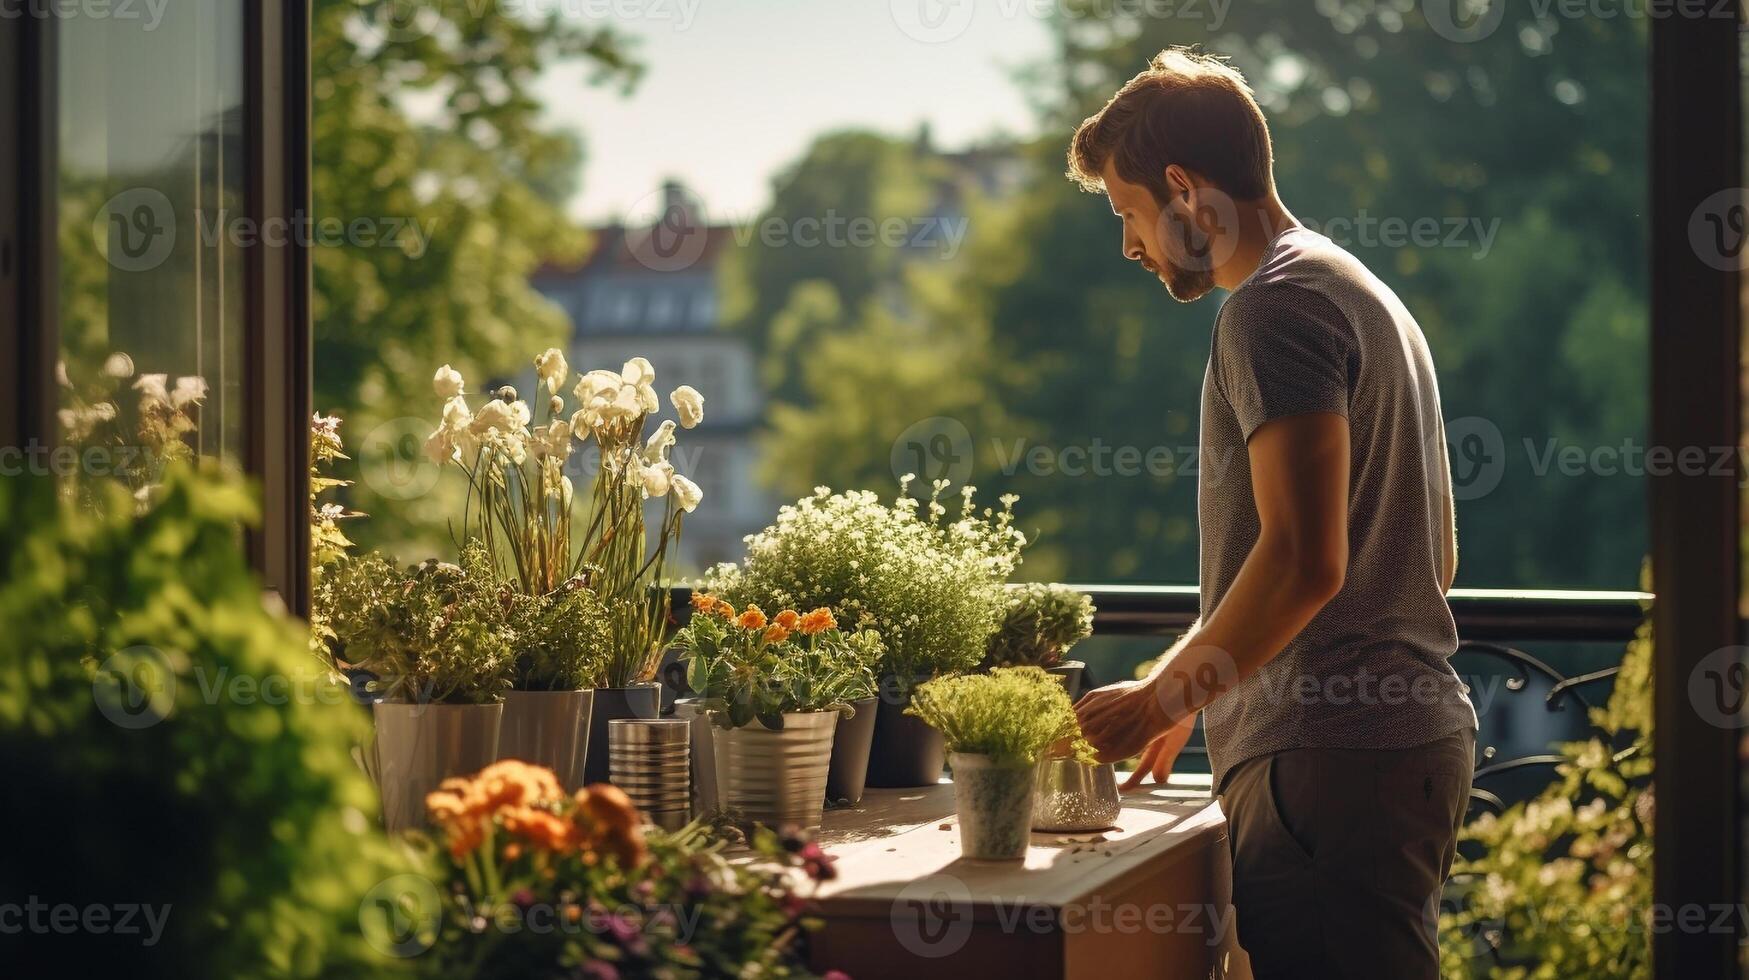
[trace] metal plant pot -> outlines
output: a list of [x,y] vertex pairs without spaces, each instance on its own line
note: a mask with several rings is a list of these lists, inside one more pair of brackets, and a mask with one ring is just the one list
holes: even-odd
[[[866,777],[866,786],[878,788],[909,788],[936,785],[942,773],[945,749],[941,733],[918,718],[904,713],[910,699],[900,694],[892,678],[888,677],[882,681],[869,762]],[[912,686],[925,679],[917,677]]]
[[425,799],[446,778],[473,774],[497,759],[503,704],[465,705],[378,702],[372,706],[375,721],[374,770],[382,801],[385,828],[392,833],[427,826]]
[[1077,700],[1082,690],[1085,668],[1085,662],[1070,660],[1045,668],[1046,672],[1059,678],[1071,702]]
[[1070,756],[1041,759],[1038,764],[1032,822],[1033,830],[1052,832],[1087,832],[1106,829],[1113,826],[1122,808],[1114,769],[1111,764],[1088,765]]
[[[675,717],[690,720],[691,726],[692,813],[694,817],[704,817],[715,813],[720,807],[713,743],[713,727],[696,697],[678,698],[674,703]],[[835,743],[834,758],[837,750]]]
[[589,725],[589,731],[581,758],[581,770],[568,784],[579,786],[608,781],[610,776],[608,752],[608,724],[611,720],[629,718],[658,718],[660,709],[660,684],[650,682],[619,688],[599,688],[595,690]]
[[1024,858],[1029,845],[1036,766],[1000,766],[984,755],[952,753],[951,760],[962,857],[979,860],[1019,860]]
[[[770,729],[757,720],[738,728],[715,727],[712,734],[721,807],[743,825],[762,824],[775,829],[791,826],[804,830],[817,829],[822,822],[827,777],[838,716],[837,712],[785,712],[782,731]],[[714,724],[718,713],[710,713]]]
[[677,830],[691,820],[690,765],[691,723],[683,718],[651,719],[614,719],[609,724],[610,781],[623,791],[649,822],[665,830]]
[[852,702],[854,713],[850,718],[840,718],[836,727],[827,782],[827,801],[834,803],[846,803],[852,805],[861,802],[868,772],[877,711],[878,698],[870,697]]
[[588,690],[560,691],[512,691],[506,693],[499,742],[498,759],[516,759],[550,769],[569,790],[576,787],[574,780],[579,761],[585,756],[594,691]]

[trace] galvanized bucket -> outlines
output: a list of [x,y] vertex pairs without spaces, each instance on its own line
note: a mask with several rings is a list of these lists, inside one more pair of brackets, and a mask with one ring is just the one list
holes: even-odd
[[372,775],[376,778],[381,796],[385,828],[392,833],[428,826],[425,799],[446,778],[473,774],[497,759],[503,704],[465,705],[377,702],[373,706],[376,734],[372,755],[375,763]]
[[691,724],[684,719],[614,719],[608,724],[610,781],[624,792],[652,824],[667,830],[676,830],[691,819],[690,772]]
[[708,817],[720,808],[712,735],[713,729],[705,709],[700,706],[698,698],[678,698],[674,703],[675,717],[688,720],[691,724],[691,740],[692,812],[694,817]]
[[950,756],[963,858],[986,860],[1018,860],[1024,858],[1030,842],[1030,826],[1032,821],[1035,766],[1000,766],[984,755],[954,753]]
[[784,713],[782,731],[772,730],[757,720],[738,728],[712,727],[720,806],[745,826],[757,823],[776,829],[792,826],[802,830],[816,830],[822,822],[831,752],[838,716],[836,711]]
[[572,781],[580,761],[584,756],[589,732],[589,721],[594,694],[593,690],[555,691],[512,691],[506,692],[499,744],[498,758],[519,760],[550,769],[567,789],[574,789]]

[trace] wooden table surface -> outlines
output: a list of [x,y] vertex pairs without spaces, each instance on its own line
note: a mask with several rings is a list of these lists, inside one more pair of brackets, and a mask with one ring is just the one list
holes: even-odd
[[1224,817],[1209,796],[1208,776],[1175,775],[1168,787],[1127,793],[1115,829],[1087,834],[1035,833],[1024,861],[984,862],[961,859],[952,783],[912,790],[868,790],[859,807],[828,811],[819,838],[837,860],[838,877],[819,891],[825,927],[813,940],[815,967],[843,969],[858,980],[999,975],[1030,977],[1216,977],[1237,980],[1248,976],[1232,937],[1229,870]]

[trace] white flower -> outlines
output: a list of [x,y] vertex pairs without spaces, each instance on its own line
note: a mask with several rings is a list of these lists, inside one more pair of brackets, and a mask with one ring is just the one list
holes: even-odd
[[550,348],[534,361],[538,379],[545,384],[550,395],[555,395],[569,373],[568,365],[561,350],[557,348]]
[[448,399],[464,393],[464,380],[462,375],[446,363],[437,370],[433,379],[433,386],[436,393],[440,398]]
[[703,421],[704,402],[703,396],[689,385],[682,385],[671,393],[670,398],[684,428],[692,429]]
[[672,490],[683,511],[689,513],[693,512],[702,500],[702,490],[698,485],[683,475],[676,474],[671,479]]
[[561,419],[553,421],[544,427],[536,427],[529,441],[530,448],[538,459],[550,457],[561,462],[569,457],[571,450],[571,424]]
[[453,432],[467,429],[473,421],[473,416],[463,396],[458,395],[451,398],[444,406],[442,418],[442,424]]
[[141,374],[133,385],[134,389],[141,392],[142,402],[152,401],[163,402],[169,402],[169,395],[166,389],[167,375],[162,373]]
[[133,361],[127,353],[118,351],[110,355],[106,360],[102,369],[103,373],[109,377],[117,379],[127,378],[133,375],[135,368]]
[[173,406],[180,409],[191,403],[198,403],[203,401],[208,391],[208,385],[204,378],[197,376],[184,376],[177,379],[174,389],[170,394],[170,399]]
[[664,420],[650,437],[647,442],[643,454],[645,460],[652,463],[666,459],[668,450],[675,445],[675,423],[671,420]]
[[453,430],[446,426],[441,426],[430,434],[424,445],[424,451],[427,457],[435,464],[440,466],[444,463],[455,457],[456,453]]
[[636,391],[641,414],[652,414],[660,410],[660,402],[655,390],[650,384],[638,385]]
[[516,416],[510,404],[500,400],[494,399],[485,403],[474,417],[470,427],[473,432],[481,434],[493,429],[505,432],[522,428],[516,421]]
[[646,358],[637,355],[626,362],[622,370],[621,375],[625,384],[633,386],[648,386],[653,384],[655,377],[655,373],[651,364]]
[[676,479],[671,462],[665,460],[641,467],[640,479],[645,498],[660,498],[669,492],[671,480]]
[[624,383],[618,374],[604,369],[596,369],[583,374],[572,391],[580,403],[586,404],[597,394],[607,392],[610,399]]
[[511,414],[515,424],[515,428],[519,430],[526,429],[530,423],[532,418],[531,411],[526,402],[519,400],[510,403]]

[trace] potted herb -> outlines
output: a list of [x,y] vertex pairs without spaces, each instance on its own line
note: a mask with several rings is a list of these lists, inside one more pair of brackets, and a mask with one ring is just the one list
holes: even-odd
[[[567,781],[578,784],[604,781],[608,775],[606,725],[615,718],[657,717],[661,701],[653,677],[669,612],[668,590],[662,586],[667,556],[679,539],[684,515],[697,508],[703,495],[696,483],[676,472],[669,456],[675,442],[676,420],[666,420],[645,433],[661,406],[650,361],[638,356],[626,362],[620,371],[594,370],[581,374],[570,390],[577,408],[571,412],[560,392],[572,378],[562,352],[552,348],[533,361],[543,397],[528,405],[509,387],[501,388],[476,409],[468,404],[463,376],[446,364],[434,374],[434,391],[444,400],[441,423],[426,441],[426,452],[437,464],[452,462],[468,476],[465,534],[484,543],[496,574],[525,596],[549,596],[567,581],[581,575],[606,608],[607,637],[591,709],[583,772]],[[572,480],[564,473],[575,439],[594,449],[595,474],[583,508],[575,505]],[[680,427],[691,429],[703,420],[703,397],[683,385],[669,395]],[[661,502],[654,535],[646,533],[646,505]]]
[[558,772],[565,783],[573,784],[585,753],[589,734],[594,682],[604,665],[609,640],[607,609],[581,576],[567,580],[550,594],[534,597],[517,595],[501,587],[501,597],[515,634],[511,688],[506,692],[499,758],[521,760]]
[[1060,682],[1037,667],[1014,667],[929,681],[918,688],[908,711],[942,733],[950,755],[963,856],[971,859],[1023,859],[1029,842],[1036,764],[1045,752],[1061,741],[1082,763],[1094,763],[1094,751],[1081,735],[1072,705]]
[[1079,696],[1085,664],[1080,661],[1065,661],[1061,658],[1073,645],[1092,634],[1095,608],[1089,596],[1069,586],[1052,584],[1027,583],[1008,585],[1006,595],[1006,611],[1001,625],[987,645],[984,667],[1037,666],[1059,677],[1072,702]]
[[720,805],[745,823],[813,828],[821,823],[834,736],[839,719],[854,716],[853,702],[873,696],[874,676],[867,663],[877,657],[881,639],[871,632],[843,633],[829,609],[819,608],[805,614],[786,609],[769,618],[755,605],[737,612],[729,603],[712,601],[709,610],[697,616],[674,639],[686,662],[688,684],[701,698],[700,706],[711,726]]
[[832,608],[850,629],[878,629],[886,647],[877,668],[880,694],[867,781],[871,787],[904,787],[934,784],[942,772],[943,750],[939,734],[903,712],[913,688],[927,678],[976,669],[1006,609],[1003,586],[1018,564],[1025,537],[1013,525],[1013,495],[1002,497],[1000,511],[975,508],[971,486],[961,490],[957,520],[948,520],[948,508],[940,499],[948,483],[937,481],[926,503],[908,495],[912,477],[902,479],[899,496],[888,506],[867,490],[834,494],[824,488],[780,510],[776,523],[750,538],[747,557],[741,566],[720,566],[707,577],[707,588],[737,605],[758,604],[766,608]]
[[382,698],[372,705],[377,728],[372,768],[382,794],[385,825],[393,832],[419,826],[424,819],[424,798],[446,778],[477,770],[497,758],[504,695],[513,665],[513,638],[495,592],[453,565],[429,560],[403,574],[380,556],[344,557],[327,567],[319,586],[331,629],[349,661],[377,677],[366,688]]

